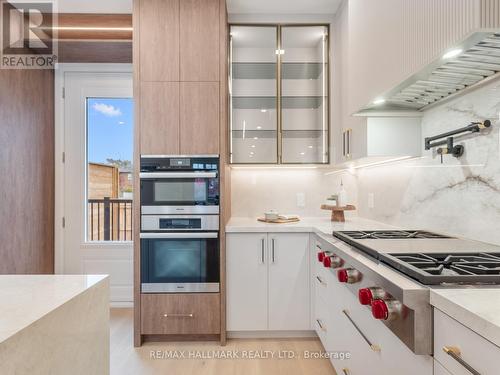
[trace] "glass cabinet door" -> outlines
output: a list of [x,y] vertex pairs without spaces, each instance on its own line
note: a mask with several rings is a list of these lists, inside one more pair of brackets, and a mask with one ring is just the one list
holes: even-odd
[[328,65],[329,61],[328,27],[323,25],[308,26],[300,25],[274,26],[232,25],[230,29],[230,65],[229,74],[230,110],[230,162],[236,164],[320,164],[329,162],[329,70]]
[[231,26],[230,33],[230,67],[229,71],[230,115],[230,163],[247,163],[252,164],[267,163],[274,164],[278,162],[278,149],[277,80],[277,26]]
[[329,134],[328,93],[328,28],[324,26],[282,26],[281,31],[280,63],[281,79],[281,143],[282,163],[328,163]]

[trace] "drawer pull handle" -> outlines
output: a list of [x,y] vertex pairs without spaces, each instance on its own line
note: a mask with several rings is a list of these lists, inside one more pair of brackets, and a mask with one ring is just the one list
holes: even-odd
[[193,318],[194,316],[194,314],[193,313],[183,314],[170,314],[166,313],[162,315],[166,318]]
[[316,278],[321,285],[325,285],[326,287],[327,283],[326,283],[318,276],[316,276]]
[[350,375],[350,370],[346,368],[343,368],[342,371],[344,375]]
[[318,325],[322,331],[326,332],[327,330],[323,325],[320,319],[317,319],[316,321]]
[[381,348],[377,345],[372,343],[367,337],[360,329],[353,320],[350,316],[347,310],[342,310],[343,314],[346,316],[353,326],[363,338],[367,343],[373,351],[378,352],[382,351],[381,350]]
[[461,358],[461,352],[459,348],[458,347],[450,346],[444,346],[443,349],[444,352],[455,360],[472,374],[477,375],[482,375]]

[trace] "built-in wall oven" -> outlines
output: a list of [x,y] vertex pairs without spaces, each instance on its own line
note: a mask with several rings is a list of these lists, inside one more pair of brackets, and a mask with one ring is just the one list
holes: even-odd
[[142,214],[219,214],[219,158],[211,156],[141,156],[141,198]]
[[141,163],[141,280],[141,292],[146,293],[202,293],[219,292],[220,272],[219,221],[219,156],[141,156]]

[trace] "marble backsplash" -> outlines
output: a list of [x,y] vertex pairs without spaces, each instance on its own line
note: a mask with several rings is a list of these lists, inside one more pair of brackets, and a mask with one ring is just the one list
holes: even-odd
[[[259,216],[268,209],[273,208],[285,213],[295,213],[304,216],[328,216],[329,213],[318,209],[327,196],[338,191],[341,178],[347,190],[349,202],[357,205],[359,216],[402,227],[424,229],[500,244],[500,81],[496,80],[486,86],[426,111],[422,120],[422,136],[430,136],[465,126],[472,122],[490,119],[493,124],[492,129],[458,139],[457,143],[465,145],[465,154],[459,159],[445,155],[442,165],[435,152],[422,150],[422,158],[385,165],[326,175],[325,169],[232,169],[232,216]],[[297,192],[305,195],[305,207],[297,207]],[[373,207],[370,207],[369,195],[373,196]]]
[[[500,95],[500,80],[490,84],[467,95],[441,105],[425,112],[422,123],[423,136],[430,136],[465,126],[472,122],[491,119],[493,127],[478,134],[473,134],[460,138],[457,142],[465,146],[465,153],[459,160],[451,156],[445,156],[442,165],[439,157],[431,151],[423,151],[423,158],[395,164],[359,170],[356,176],[356,186],[358,197],[359,215],[402,227],[421,228],[463,236],[483,241],[500,244],[500,135],[499,131]],[[368,202],[369,194],[373,194],[374,206],[370,208]]]

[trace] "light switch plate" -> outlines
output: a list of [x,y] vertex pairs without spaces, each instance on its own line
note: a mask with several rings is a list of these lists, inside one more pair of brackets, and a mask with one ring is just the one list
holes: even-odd
[[305,207],[305,194],[303,193],[296,193],[296,201],[297,207],[301,208]]

